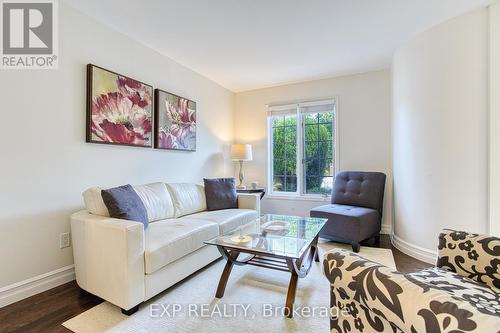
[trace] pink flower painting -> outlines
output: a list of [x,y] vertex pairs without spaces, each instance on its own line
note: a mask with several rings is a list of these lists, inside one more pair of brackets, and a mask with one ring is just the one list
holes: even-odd
[[156,134],[155,148],[167,149],[196,151],[196,103],[188,99],[157,89],[155,90],[156,98],[155,110]]
[[108,143],[152,147],[152,87],[143,83],[92,65],[88,65],[89,95],[91,99],[88,124],[87,137],[88,142]]

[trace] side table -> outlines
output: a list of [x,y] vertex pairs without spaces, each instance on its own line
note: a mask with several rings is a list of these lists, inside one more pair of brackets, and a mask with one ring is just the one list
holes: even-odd
[[249,188],[245,189],[237,189],[237,193],[260,193],[260,199],[262,200],[266,192],[265,188],[257,188],[255,189]]

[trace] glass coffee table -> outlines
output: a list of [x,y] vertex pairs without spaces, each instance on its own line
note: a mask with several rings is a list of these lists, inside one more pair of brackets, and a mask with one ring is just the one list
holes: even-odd
[[229,233],[204,242],[205,244],[216,246],[222,255],[227,261],[221,276],[216,293],[216,298],[222,298],[232,269],[234,265],[251,265],[281,271],[290,272],[291,274],[285,306],[285,314],[289,317],[293,317],[293,308],[298,278],[304,278],[308,273],[314,260],[318,262],[319,258],[317,245],[319,232],[328,219],[266,214],[251,222],[241,226]]

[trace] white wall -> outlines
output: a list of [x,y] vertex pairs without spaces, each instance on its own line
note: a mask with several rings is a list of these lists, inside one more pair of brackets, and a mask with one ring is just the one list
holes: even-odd
[[489,121],[490,125],[489,130],[490,137],[489,148],[490,155],[489,164],[490,185],[489,190],[490,195],[489,202],[489,212],[490,216],[489,225],[489,233],[500,237],[500,96],[498,92],[500,91],[500,1],[496,1],[490,8],[490,32],[489,36],[490,46],[490,53],[489,57],[490,67],[490,114]]
[[487,220],[487,79],[488,75],[487,56],[488,43],[487,38],[487,9],[482,9],[450,20],[419,35],[396,52],[393,64],[393,137],[395,236],[400,245],[412,245],[422,252],[422,258],[431,261],[437,247],[437,235],[443,227],[476,232],[486,232]]
[[[391,137],[390,118],[391,110],[390,93],[390,74],[388,70],[280,86],[238,93],[235,100],[235,138],[237,142],[253,144],[253,161],[245,163],[245,178],[248,183],[254,180],[267,185],[267,123],[266,104],[302,100],[311,100],[338,96],[338,141],[339,159],[338,170],[369,170],[385,172],[388,177],[386,187],[384,222],[384,230],[390,230],[392,207]],[[266,212],[304,215],[308,216],[310,208],[320,205],[326,202],[271,199],[266,196],[262,203],[262,210]]]
[[[182,181],[199,182],[203,177],[233,174],[233,165],[222,156],[232,141],[234,94],[201,76],[129,38],[106,27],[60,2],[60,51],[59,70],[17,71],[0,71],[0,109],[2,113],[0,184],[0,288],[72,264],[72,248],[59,249],[59,233],[69,231],[69,215],[83,207],[81,192],[91,185],[113,186],[128,183],[135,184],[156,181],[178,182]],[[93,63],[197,101],[198,111],[197,151],[193,153],[165,151],[142,148],[110,146],[85,143],[85,67],[86,63]],[[175,39],[170,45],[175,48]]]

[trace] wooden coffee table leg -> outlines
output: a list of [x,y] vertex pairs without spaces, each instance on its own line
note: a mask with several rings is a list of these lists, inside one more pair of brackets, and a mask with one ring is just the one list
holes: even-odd
[[216,293],[216,298],[222,298],[224,295],[225,289],[233,266],[233,262],[231,260],[227,260],[226,264],[221,276]]
[[293,272],[291,272],[291,276],[289,284],[286,302],[286,315],[289,319],[293,317],[293,306],[295,299],[296,289],[297,287],[298,275]]

